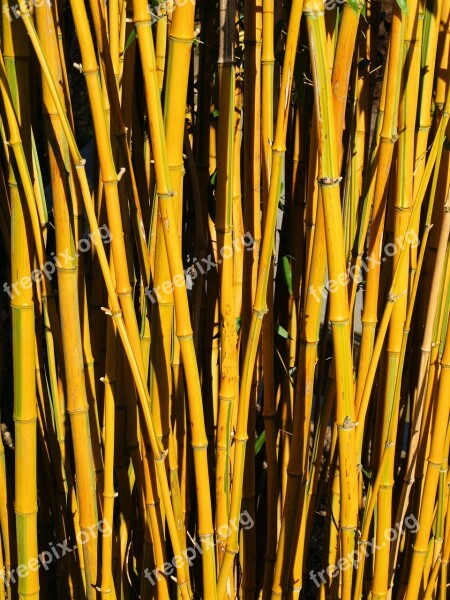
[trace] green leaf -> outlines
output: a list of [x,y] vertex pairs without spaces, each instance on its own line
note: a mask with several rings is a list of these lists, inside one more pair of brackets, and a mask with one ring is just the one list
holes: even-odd
[[292,272],[291,267],[288,256],[284,256],[282,257],[283,269],[285,278],[289,293],[290,294],[292,294]]
[[218,118],[219,116],[219,112],[217,109],[215,110],[211,113],[213,118]]
[[397,0],[397,3],[401,10],[406,14],[408,14],[408,9],[407,0]]
[[265,442],[266,438],[265,430],[264,430],[257,439],[255,443],[255,454],[258,454],[262,447]]
[[126,40],[125,49],[124,48],[125,52],[127,49],[137,37],[135,28],[134,27],[130,34],[127,41]]
[[237,317],[236,320],[236,333],[239,333],[241,326],[242,321],[241,317]]
[[215,186],[217,177],[217,169],[212,175],[210,179],[210,182],[212,186]]
[[276,332],[279,335],[285,339],[292,339],[289,335],[288,331],[283,327],[281,325],[277,325]]
[[371,474],[362,467],[361,468],[361,469],[364,475],[369,479],[371,478]]
[[358,0],[348,0],[349,5],[353,10],[358,17],[359,14],[359,5]]

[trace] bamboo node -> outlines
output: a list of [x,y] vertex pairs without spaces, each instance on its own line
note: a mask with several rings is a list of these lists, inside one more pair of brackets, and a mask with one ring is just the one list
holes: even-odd
[[167,449],[163,451],[162,451],[159,457],[157,459],[155,456],[155,460],[156,462],[160,462],[164,461],[168,454],[168,449]]
[[262,309],[254,309],[254,312],[258,319],[263,319],[264,316],[268,311],[267,307]]
[[399,298],[406,293],[406,288],[404,291],[397,295],[396,296],[393,292],[389,292],[387,300],[389,301],[387,302],[394,302]]
[[315,18],[322,16],[325,14],[323,10],[319,10],[314,7],[310,8],[306,8],[302,11],[304,16],[306,17]]
[[413,548],[413,552],[420,555],[426,555],[428,552],[428,548],[425,550],[419,550],[414,547],[414,545],[411,547]]
[[336,178],[330,177],[322,177],[317,179],[318,183],[323,187],[331,187],[337,185],[342,181],[342,177],[334,177]]
[[351,417],[347,416],[344,420],[342,425],[337,424],[337,428],[343,430],[350,430],[354,428],[359,425],[359,422],[352,422]]

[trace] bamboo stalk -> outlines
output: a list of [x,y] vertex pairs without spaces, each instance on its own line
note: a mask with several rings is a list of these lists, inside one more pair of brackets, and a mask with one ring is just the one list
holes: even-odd
[[179,249],[178,230],[173,203],[173,193],[169,176],[164,132],[162,128],[162,111],[155,78],[155,57],[149,19],[143,2],[139,0],[134,4],[134,21],[139,33],[138,38],[144,69],[144,78],[147,101],[147,107],[152,128],[152,146],[154,156],[158,198],[172,283],[177,285],[173,288],[177,329],[176,334],[180,342],[181,352],[186,379],[191,423],[192,442],[197,484],[200,490],[198,507],[199,523],[199,531],[203,552],[202,556],[204,583],[204,593],[215,598],[215,564],[212,540],[213,536],[212,516],[207,459],[207,445],[200,385],[193,341],[182,262]]
[[[281,85],[282,95],[279,102],[276,132],[272,149],[273,157],[268,203],[262,247],[260,257],[257,286],[241,378],[238,419],[234,438],[236,446],[234,462],[234,475],[231,499],[230,524],[238,522],[241,502],[244,471],[245,449],[247,438],[247,422],[249,410],[250,394],[256,355],[263,317],[266,311],[267,286],[270,269],[269,264],[272,256],[280,185],[281,169],[284,156],[287,126],[288,104],[285,99],[289,99],[292,86],[295,51],[297,44],[302,7],[301,1],[294,2],[291,12]],[[227,543],[227,548],[218,579],[218,598],[221,600],[224,596],[228,578],[237,552],[238,537],[236,528],[230,526]]]
[[430,454],[428,458],[427,473],[425,479],[424,492],[422,506],[419,516],[419,527],[414,545],[410,570],[410,576],[405,596],[407,600],[417,597],[418,592],[421,582],[426,550],[428,543],[434,513],[429,504],[433,503],[437,488],[441,464],[445,462],[449,447],[445,447],[447,425],[450,407],[450,397],[446,391],[449,384],[448,379],[450,360],[450,329],[448,329],[443,355],[441,359],[441,372],[439,380],[439,390],[436,400],[436,406],[433,421],[433,429],[434,433],[431,443]]
[[[330,319],[332,326],[335,351],[336,385],[336,423],[338,430],[339,443],[340,505],[340,532],[342,556],[349,556],[354,548],[358,515],[355,429],[356,425],[350,340],[350,326],[348,310],[348,300],[345,288],[341,284],[335,292],[331,291],[330,300]],[[337,150],[335,144],[331,87],[325,56],[319,54],[319,48],[324,48],[325,34],[323,15],[306,4],[306,15],[315,89],[315,104],[319,147],[323,153],[322,162],[319,166],[319,180],[324,208],[328,267],[330,278],[339,281],[339,277],[345,272],[344,243],[340,208]],[[342,576],[342,598],[350,598],[352,589],[352,569],[347,569]],[[325,121],[328,137],[323,136],[320,124]]]

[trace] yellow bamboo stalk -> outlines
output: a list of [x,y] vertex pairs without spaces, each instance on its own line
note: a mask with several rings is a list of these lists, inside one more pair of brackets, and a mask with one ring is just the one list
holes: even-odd
[[11,549],[13,549],[10,528],[10,510],[11,502],[9,498],[10,494],[10,489],[7,483],[7,475],[5,457],[5,451],[3,441],[0,435],[0,527],[2,539],[3,555],[2,562],[3,560],[2,568],[0,573],[1,587],[3,590],[4,583],[10,587],[11,583],[10,573],[11,567]]
[[107,322],[107,350],[105,376],[102,381],[105,385],[104,410],[105,435],[104,439],[105,449],[105,463],[104,468],[105,474],[103,492],[103,520],[106,525],[107,533],[102,536],[102,558],[100,591],[101,597],[110,600],[115,596],[112,574],[112,560],[114,529],[113,521],[115,492],[114,485],[114,452],[115,430],[115,410],[117,355],[116,349],[117,337],[112,321]]
[[[325,30],[323,12],[310,4],[305,7],[315,90],[315,102],[319,148],[322,153],[322,162],[319,166],[319,185],[321,189],[324,211],[328,267],[330,279],[337,281],[345,272],[346,261],[339,193],[338,157],[335,141],[334,120],[329,70],[323,51],[325,47]],[[348,298],[345,286],[340,285],[336,291],[330,290],[330,319],[332,326],[335,351],[336,385],[336,424],[338,429],[339,449],[340,497],[340,548],[342,556],[349,556],[354,548],[358,514],[356,450],[355,437],[356,418],[354,400],[352,358],[350,342],[350,323],[348,311]],[[350,598],[352,589],[352,570],[348,569],[342,573],[342,598]]]
[[155,166],[158,198],[174,297],[176,320],[176,334],[180,342],[181,352],[186,379],[191,423],[192,443],[194,450],[194,459],[195,475],[198,488],[198,502],[199,534],[202,546],[204,593],[211,598],[215,597],[215,565],[213,543],[213,534],[212,515],[207,458],[207,443],[199,377],[193,341],[191,323],[178,235],[178,229],[173,200],[173,195],[168,168],[166,144],[162,121],[162,112],[159,94],[157,89],[155,57],[149,17],[144,0],[136,0],[134,4],[134,20],[138,33],[138,40],[143,68],[147,108],[151,124],[152,144]]
[[435,411],[433,419],[433,433],[425,480],[423,500],[419,516],[419,527],[414,544],[408,584],[405,596],[406,600],[411,600],[417,597],[421,583],[426,551],[428,547],[430,532],[434,514],[433,507],[438,484],[440,467],[445,461],[448,454],[448,447],[445,447],[446,435],[450,406],[450,396],[447,389],[450,384],[450,327],[447,332],[444,352],[441,361],[441,371],[439,381],[439,390],[436,400]]
[[[262,69],[262,33],[265,16],[262,0],[253,0],[244,4],[244,57],[243,138],[242,142],[243,154],[243,204],[242,208],[243,230],[251,235],[254,241],[243,257],[243,278],[246,283],[243,289],[241,326],[239,334],[239,351],[247,343],[251,318],[251,310],[255,297],[261,239],[261,214],[260,210],[262,191],[262,160],[261,134],[264,127],[262,113],[262,82],[261,77]],[[257,395],[258,391],[258,376],[255,368],[252,381],[248,427],[251,441],[246,453],[244,468],[244,480],[242,502],[242,509],[247,511],[251,519],[255,520],[256,505],[255,500],[255,457],[253,439],[255,428]],[[244,597],[253,597],[257,575],[255,565],[257,557],[256,550],[256,533],[254,527],[242,531],[241,546],[241,563],[243,571],[242,590]],[[238,402],[234,402],[233,427],[235,427],[237,418]],[[231,459],[234,464],[236,446],[232,446]],[[240,160],[240,153],[235,153],[235,162]],[[239,239],[235,225],[235,240]]]
[[[163,454],[158,442],[151,416],[148,410],[148,392],[142,380],[142,372],[136,359],[118,302],[114,284],[110,273],[106,256],[100,237],[98,225],[90,195],[83,161],[80,155],[71,130],[60,102],[55,86],[45,62],[40,44],[32,24],[29,19],[29,13],[22,13],[23,18],[51,92],[67,138],[72,158],[76,167],[85,206],[94,241],[97,247],[99,260],[107,289],[111,308],[108,312],[113,318],[122,341],[136,384],[141,408],[145,425],[145,431],[151,446],[159,480],[171,538],[175,554],[182,556],[175,521],[171,504]],[[187,577],[185,569],[185,561],[180,559],[177,563],[178,585],[185,600],[187,597]]]
[[[323,202],[319,200],[312,254],[309,292],[306,296],[305,313],[308,317],[301,328],[298,364],[298,371],[295,390],[293,434],[291,442],[290,459],[287,471],[287,485],[285,505],[278,545],[272,588],[272,597],[278,597],[286,589],[292,552],[296,552],[293,559],[302,570],[304,541],[300,531],[302,527],[304,532],[305,519],[307,512],[303,504],[306,494],[308,463],[310,422],[313,397],[314,381],[322,302],[323,298],[315,291],[321,288],[325,276],[326,260],[326,246]],[[302,582],[294,576],[293,587],[297,593],[301,590]],[[299,517],[301,521],[299,526],[293,527]],[[299,496],[302,504],[300,508]]]
[[[11,301],[14,403],[15,441],[15,473],[26,473],[26,477],[15,477],[15,500],[14,507],[16,518],[17,556],[18,565],[28,565],[30,560],[36,558],[38,553],[37,536],[37,472],[36,468],[37,452],[37,406],[35,372],[34,324],[35,316],[33,293],[33,283],[30,277],[34,264],[34,245],[30,218],[27,213],[26,192],[18,186],[21,178],[17,168],[10,165],[8,174],[11,203],[11,282],[20,284],[20,291],[16,289]],[[29,55],[28,40],[23,36],[24,32],[20,22],[11,23],[4,14],[3,19],[2,44],[9,75],[8,81],[2,55],[0,81],[0,89],[5,106],[8,143],[13,150],[20,146],[25,161],[31,166],[30,116],[27,98],[29,93],[28,76],[28,61]],[[19,598],[29,597],[33,600],[39,600],[39,573],[27,570],[26,574],[19,577],[18,586]],[[20,137],[18,124],[15,118],[14,109],[25,132],[24,146]],[[26,160],[24,149],[28,152]],[[9,100],[8,107],[5,97]]]
[[[381,353],[388,325],[393,309],[393,304],[398,298],[399,289],[395,272],[388,296],[388,302],[384,309],[383,315],[365,380],[364,389],[362,394],[358,412],[358,422],[361,424],[357,431],[357,446],[358,452],[361,452],[361,445],[364,429],[364,425],[368,406],[379,358]],[[442,135],[446,128],[450,114],[448,110],[450,95],[447,98],[445,109],[442,114],[437,133],[429,153],[429,156],[408,225],[409,228],[416,218],[422,204],[429,181],[434,168],[439,149],[442,145]],[[395,271],[398,272],[400,262],[406,259],[406,253],[409,249],[413,239],[411,236],[405,236],[399,255],[399,259]]]
[[[418,382],[414,392],[414,400],[411,418],[411,431],[406,464],[406,475],[397,512],[396,522],[403,522],[409,502],[409,497],[415,476],[418,463],[417,449],[419,445],[419,441],[424,411],[424,400],[426,393],[425,366],[428,362],[429,355],[427,351],[430,345],[435,319],[436,299],[438,298],[443,265],[438,263],[433,273],[433,280],[431,284],[431,289],[429,309],[429,320],[426,326],[422,343],[423,352],[419,366]],[[450,97],[448,94],[447,100],[438,129],[423,176],[416,201],[419,206],[431,172],[430,166],[435,165],[431,160],[434,154],[438,154],[436,161],[434,180],[432,186],[433,193],[431,197],[434,201],[436,185],[438,178],[440,158],[442,149],[443,135],[447,125],[449,116],[448,110]],[[428,219],[428,227],[431,218],[429,214]]]
[[223,600],[228,579],[238,548],[238,531],[231,525],[238,522],[241,503],[244,472],[245,450],[247,438],[247,424],[253,376],[263,316],[266,312],[267,287],[272,257],[281,177],[281,168],[284,159],[290,94],[292,87],[293,71],[302,7],[302,0],[298,0],[292,5],[281,85],[282,93],[278,108],[277,126],[272,150],[273,156],[270,185],[262,248],[260,257],[257,288],[242,372],[237,424],[234,438],[236,447],[235,451],[230,516],[230,524],[226,552],[218,580],[218,599]]
[[[79,502],[81,531],[86,532],[89,541],[83,545],[87,569],[87,594],[92,594],[91,585],[97,584],[97,542],[88,529],[98,523],[93,455],[90,430],[89,415],[83,359],[76,250],[78,242],[70,218],[67,201],[67,183],[65,179],[65,162],[68,157],[54,152],[55,145],[54,140],[62,138],[62,128],[48,86],[44,79],[43,86],[44,107],[52,120],[48,130],[50,162],[54,174],[52,180],[53,198],[56,229],[56,245],[57,255],[65,258],[57,262],[57,267],[66,381],[67,389],[67,411],[70,417],[76,464],[77,482],[77,491]],[[50,28],[48,39],[52,37],[53,29],[51,20],[45,18],[45,8],[39,10],[37,25],[42,36],[43,29]],[[59,77],[57,59],[57,54],[47,52],[47,59],[55,78]],[[97,466],[102,468],[101,463]]]
[[426,18],[428,19],[426,37],[425,36],[424,55],[422,61],[422,74],[420,84],[420,95],[418,109],[418,125],[416,135],[415,158],[415,188],[417,191],[424,168],[426,151],[431,124],[431,108],[433,89],[433,82],[436,65],[436,56],[439,33],[439,25],[442,9],[444,4],[444,0],[436,0],[431,10],[426,11]]
[[344,4],[334,56],[332,79],[333,104],[335,119],[336,140],[339,156],[341,162],[343,153],[342,138],[350,79],[350,75],[352,60],[358,28],[360,7],[358,2],[358,11],[357,13],[351,5]]
[[358,373],[358,399],[361,395],[361,386],[364,386],[374,345],[378,305],[380,270],[382,255],[382,244],[386,205],[388,175],[392,161],[395,143],[397,139],[398,101],[399,103],[400,80],[397,72],[402,53],[405,23],[401,16],[400,8],[395,5],[392,17],[392,27],[390,40],[387,72],[384,81],[385,95],[386,99],[377,157],[376,181],[374,190],[372,216],[367,262],[371,265],[367,274],[366,288],[362,318],[362,335]]
[[[402,98],[399,111],[399,132],[396,187],[396,199],[394,209],[394,232],[395,240],[401,240],[394,245],[400,245],[406,235],[413,235],[413,231],[407,229],[413,204],[414,134],[419,86],[420,61],[419,44],[421,37],[421,23],[418,19],[418,2],[411,3],[405,22],[405,29],[403,47],[402,69],[407,75],[401,85]],[[392,525],[392,489],[394,481],[394,459],[395,453],[391,450],[378,495],[378,503],[376,527],[376,542],[380,547],[375,553],[374,578],[372,584],[372,594],[375,600],[385,598],[389,585],[389,565],[390,541],[386,539],[386,532]],[[395,383],[399,366],[404,324],[406,316],[408,294],[402,294],[393,307],[386,350],[386,378],[383,407],[383,418],[380,430],[381,439],[385,440],[390,421],[390,415],[394,405]],[[403,261],[398,281],[400,292],[408,289],[409,266],[408,261]],[[399,262],[398,251],[393,258],[394,270]],[[398,423],[398,415],[394,414],[391,422]],[[395,427],[391,440],[397,439]]]
[[[216,453],[216,527],[218,542],[218,564],[221,565],[225,551],[227,526],[229,517],[230,465],[230,453],[233,406],[237,389],[237,343],[235,309],[233,233],[232,175],[234,142],[234,106],[235,84],[234,47],[234,6],[221,2],[219,10],[221,19],[220,28],[221,33],[218,66],[220,83],[218,140],[218,164],[216,194],[216,210],[215,229],[217,233],[217,245],[220,265],[219,269],[220,285],[219,315],[220,319],[220,374]],[[226,248],[226,253],[221,251]]]
[[[266,599],[269,595],[273,573],[276,548],[277,526],[277,485],[278,477],[276,440],[277,436],[275,423],[276,407],[274,372],[274,330],[273,299],[274,295],[273,264],[273,259],[270,264],[266,303],[268,311],[262,325],[262,353],[264,396],[263,414],[266,437],[267,481],[267,510],[268,514],[265,569],[264,576],[264,595]],[[274,68],[275,64],[274,45],[274,4],[272,0],[262,2],[263,21],[262,26],[262,49],[261,60],[262,82],[261,146],[262,150],[262,218],[263,224],[268,210],[272,159],[272,147],[274,120]]]

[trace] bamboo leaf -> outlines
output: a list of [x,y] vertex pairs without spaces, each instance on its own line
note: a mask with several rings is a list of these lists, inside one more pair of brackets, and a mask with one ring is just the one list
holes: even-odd
[[285,339],[292,339],[289,335],[288,331],[283,327],[281,325],[277,325],[276,332],[279,335]]
[[397,3],[401,10],[406,14],[408,14],[408,11],[407,0],[397,0]]
[[264,443],[265,443],[266,437],[265,431],[263,431],[259,436],[256,441],[255,444],[255,454],[257,455],[260,451]]
[[289,294],[292,294],[292,272],[290,264],[289,259],[287,256],[283,256],[282,260],[285,279],[288,287]]
[[359,15],[359,5],[358,0],[348,0],[349,2],[349,6],[352,8],[356,15]]
[[371,476],[371,474],[366,470],[362,467],[361,468],[361,469],[364,475],[370,480]]
[[136,38],[137,37],[136,30],[137,29],[133,28],[126,42],[124,51],[125,50],[126,51]]

